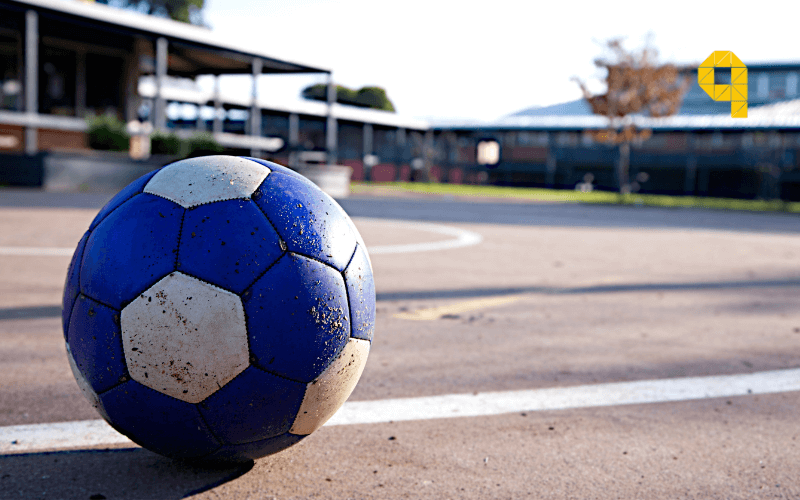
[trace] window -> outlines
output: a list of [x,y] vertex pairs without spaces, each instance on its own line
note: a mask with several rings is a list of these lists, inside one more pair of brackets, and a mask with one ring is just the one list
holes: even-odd
[[732,83],[731,76],[731,68],[714,68],[714,84],[722,84],[729,85]]
[[786,96],[796,96],[798,92],[798,75],[795,71],[787,75],[786,82]]
[[22,106],[22,87],[19,75],[19,60],[20,42],[18,36],[15,34],[0,32],[0,109],[13,110],[21,110]]
[[769,96],[769,79],[767,74],[759,74],[757,81],[757,95],[761,98],[765,98]]
[[124,62],[121,58],[89,53],[86,57],[86,81],[87,89],[86,102],[88,110],[96,114],[111,113],[120,114],[123,88]]
[[69,116],[74,116],[75,110],[76,52],[49,47],[44,47],[41,53],[41,59],[39,71],[39,113]]

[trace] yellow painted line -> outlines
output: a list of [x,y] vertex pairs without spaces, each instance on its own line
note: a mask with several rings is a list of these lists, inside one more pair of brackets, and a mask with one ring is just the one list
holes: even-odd
[[409,320],[426,321],[436,320],[446,315],[455,315],[481,309],[499,306],[515,302],[523,298],[523,295],[507,295],[509,296],[476,299],[447,305],[438,307],[421,309],[415,311],[398,313],[393,316],[396,318]]

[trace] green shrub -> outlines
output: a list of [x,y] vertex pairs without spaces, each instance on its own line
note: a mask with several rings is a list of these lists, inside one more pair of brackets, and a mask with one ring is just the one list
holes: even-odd
[[120,120],[114,115],[100,115],[87,117],[88,134],[89,146],[94,149],[116,151],[127,151],[129,148],[129,137],[125,123]]
[[151,154],[160,155],[170,155],[174,156],[182,153],[183,146],[182,141],[178,136],[172,133],[167,133],[159,131],[155,131],[150,137],[151,143]]
[[199,133],[190,138],[188,141],[187,147],[188,151],[186,155],[188,157],[196,157],[201,156],[214,155],[222,153],[224,149],[214,138],[210,133]]

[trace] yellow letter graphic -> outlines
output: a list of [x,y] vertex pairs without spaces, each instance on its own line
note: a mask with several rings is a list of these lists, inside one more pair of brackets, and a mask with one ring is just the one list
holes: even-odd
[[[715,51],[698,67],[698,84],[714,101],[731,101],[731,116],[735,118],[747,118],[748,104],[748,77],[747,68],[737,56],[729,51]],[[714,67],[725,68],[731,68],[731,85],[715,84],[714,73]]]

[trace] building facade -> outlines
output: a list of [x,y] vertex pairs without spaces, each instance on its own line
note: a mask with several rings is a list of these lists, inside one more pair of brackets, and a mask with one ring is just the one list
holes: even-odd
[[[333,86],[330,70],[284,60],[216,38],[210,30],[164,19],[78,1],[48,0],[0,0],[0,154],[0,175],[4,164],[18,165],[49,151],[87,151],[86,116],[110,113],[131,124],[145,119],[152,127],[186,137],[201,132],[212,134],[228,153],[258,156],[291,166],[307,161],[345,164],[353,168],[353,179],[379,182],[424,179],[441,182],[551,187],[565,189],[589,185],[594,189],[617,190],[618,150],[593,141],[588,131],[605,127],[604,118],[593,115],[584,101],[525,110],[492,123],[470,123],[438,125],[392,113],[335,104],[331,93],[328,102],[308,101],[283,102],[258,94],[256,82],[260,74],[319,73]],[[632,147],[630,162],[631,187],[637,192],[731,197],[800,199],[800,63],[748,64],[750,118],[730,119],[730,103],[712,101],[696,83],[696,68],[684,67],[683,74],[693,82],[677,116],[660,119],[635,116],[636,124],[654,131],[651,138]],[[206,93],[192,82],[200,75],[250,75],[253,85],[250,95],[225,96],[216,88]],[[489,145],[494,153],[490,161],[480,157],[480,145]],[[731,75],[716,70],[717,84]]]

